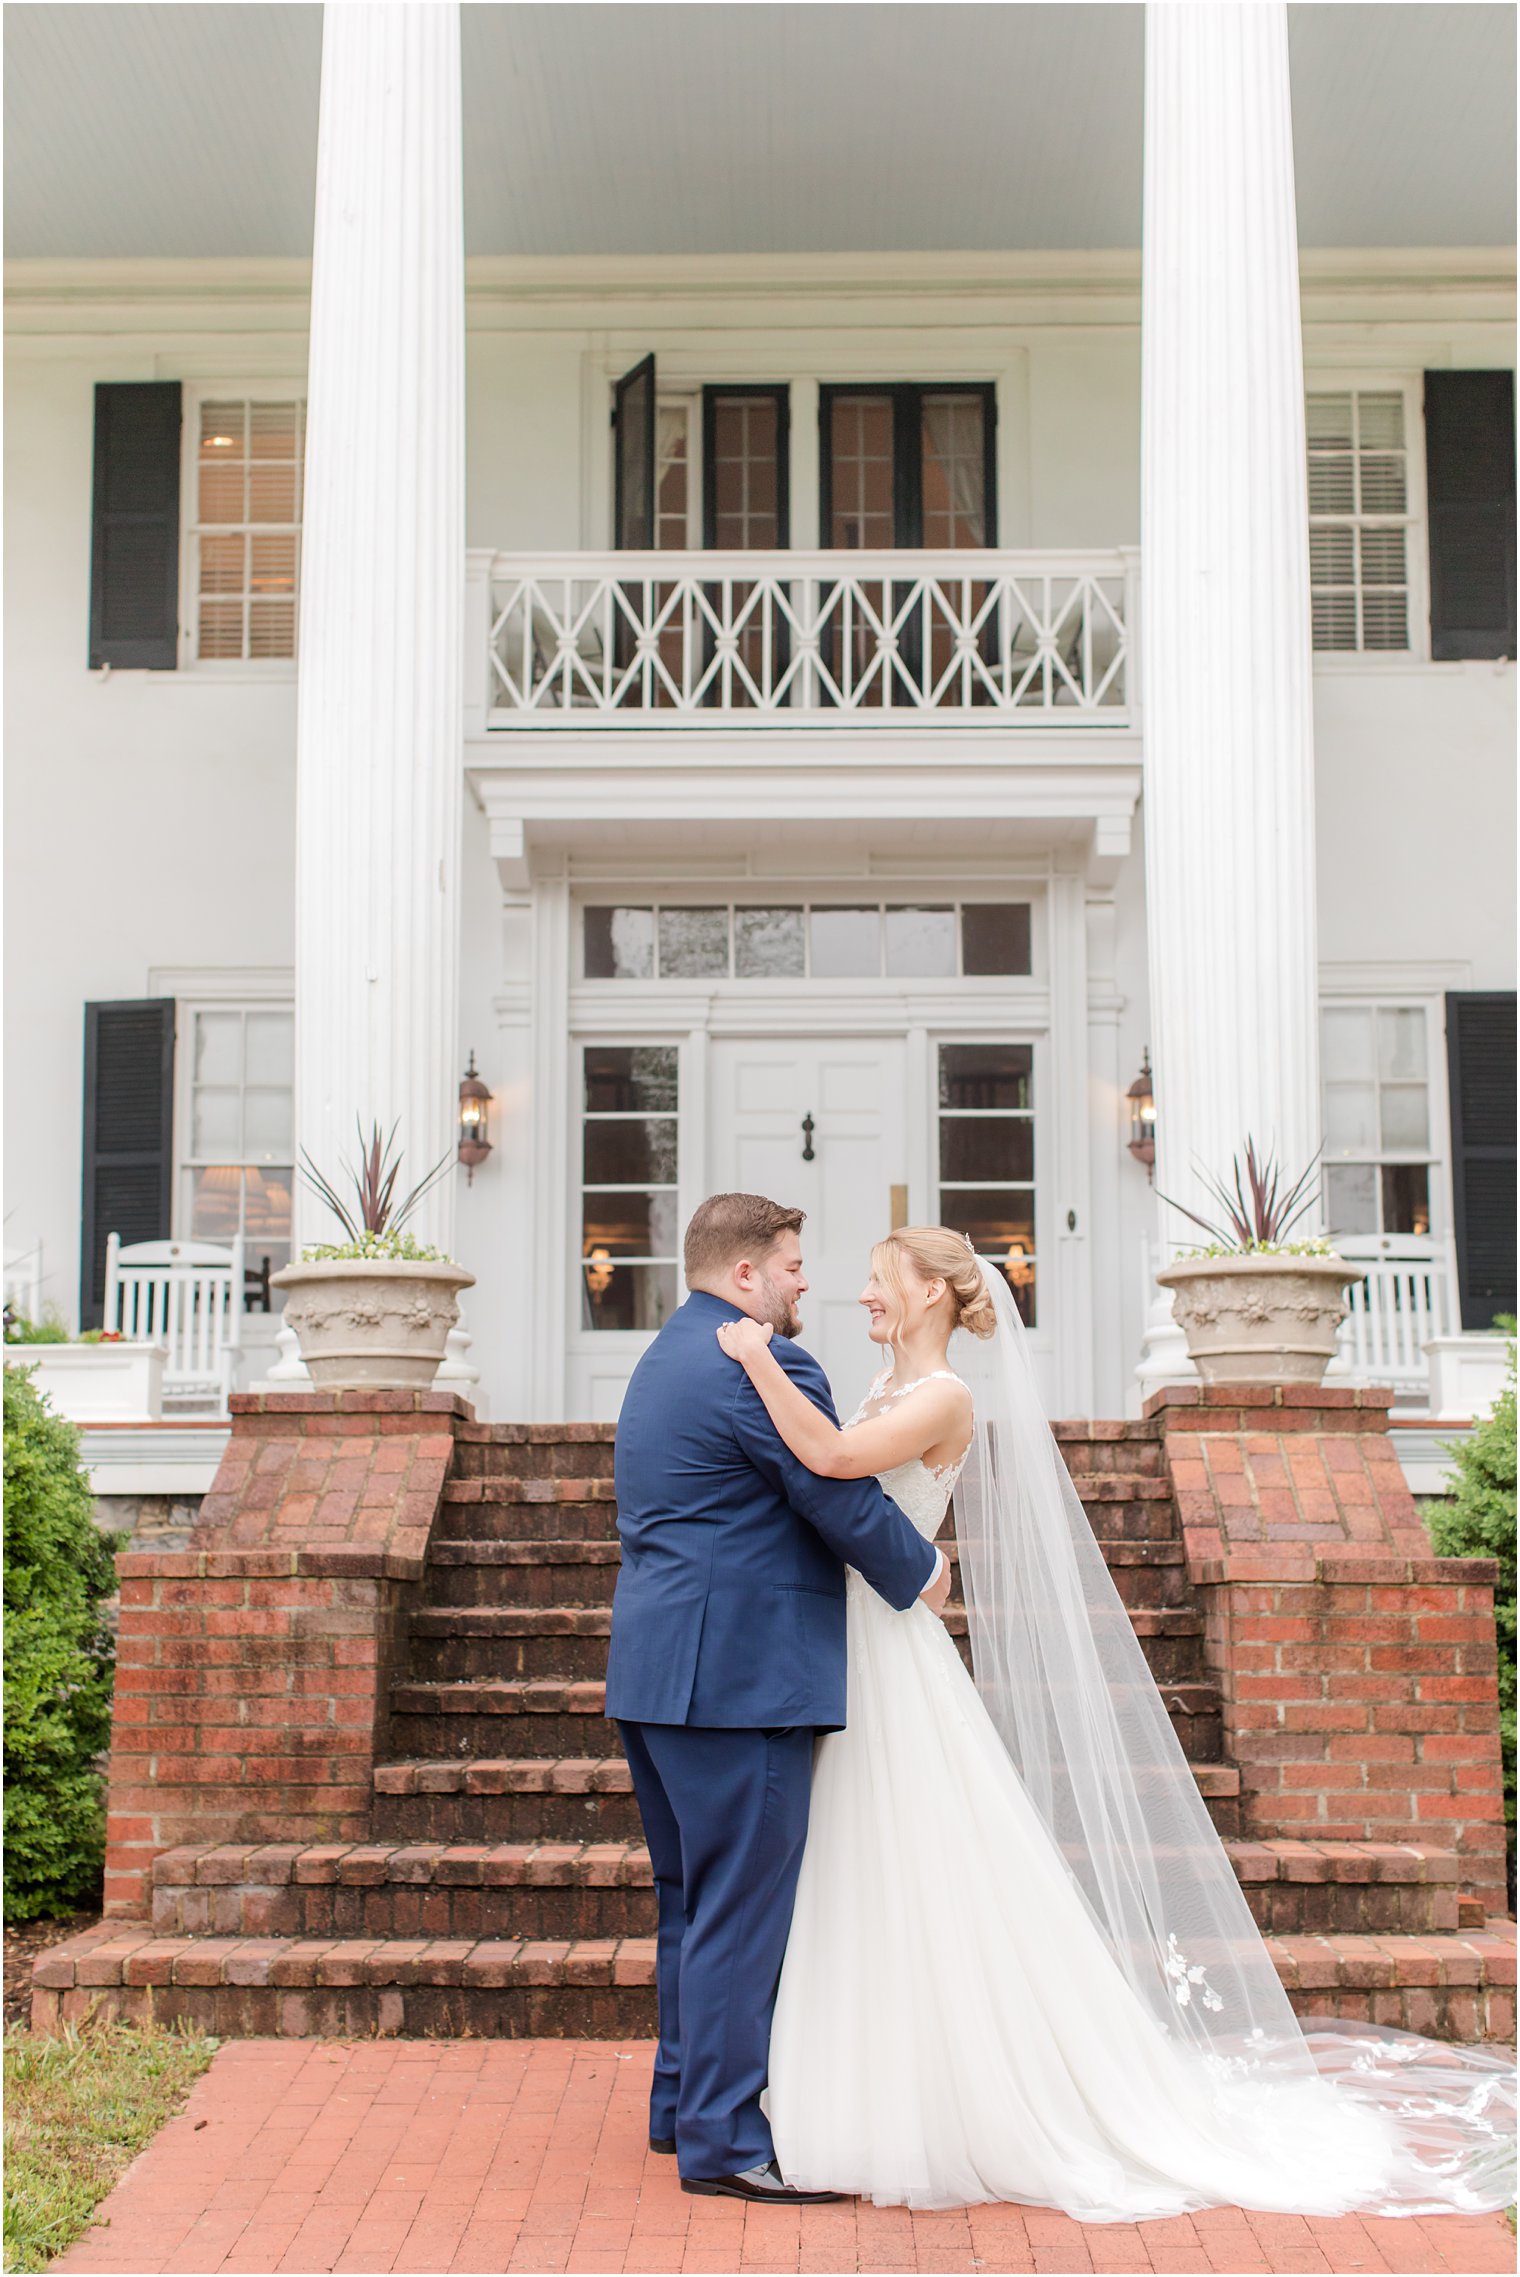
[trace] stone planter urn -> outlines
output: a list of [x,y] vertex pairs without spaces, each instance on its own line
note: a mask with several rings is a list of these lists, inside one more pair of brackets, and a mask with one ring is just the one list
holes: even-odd
[[459,1265],[442,1260],[334,1259],[291,1264],[273,1275],[271,1284],[286,1291],[285,1322],[298,1337],[301,1353],[314,1384],[323,1389],[425,1389],[431,1386],[446,1349],[449,1332],[459,1321],[458,1293],[474,1283],[474,1276]]
[[1189,1354],[1205,1383],[1320,1383],[1336,1347],[1338,1330],[1349,1309],[1343,1290],[1360,1277],[1360,1270],[1335,1255],[1240,1253],[1178,1260],[1157,1275],[1158,1284],[1173,1291],[1173,1315],[1185,1334]]

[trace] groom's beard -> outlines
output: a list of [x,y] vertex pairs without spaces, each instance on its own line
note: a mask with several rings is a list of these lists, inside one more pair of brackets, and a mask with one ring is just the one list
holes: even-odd
[[796,1303],[767,1278],[760,1275],[763,1308],[757,1317],[777,1334],[793,1340],[799,1335],[802,1325],[800,1313]]

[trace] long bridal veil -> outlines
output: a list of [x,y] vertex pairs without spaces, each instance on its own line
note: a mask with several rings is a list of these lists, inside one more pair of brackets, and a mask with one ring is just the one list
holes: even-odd
[[1174,1733],[1168,1714],[1042,1409],[1023,1326],[1001,1273],[982,1268],[999,1320],[994,1338],[956,1337],[952,1363],[974,1392],[974,1441],[955,1495],[955,1519],[976,1683],[991,1717],[1123,1976],[1171,2041],[1193,2052],[1263,2158],[1357,2178],[1356,2202],[1387,2213],[1495,2210],[1514,2201],[1514,2062],[1495,2048],[1451,2045],[1337,2018],[1298,2022]]

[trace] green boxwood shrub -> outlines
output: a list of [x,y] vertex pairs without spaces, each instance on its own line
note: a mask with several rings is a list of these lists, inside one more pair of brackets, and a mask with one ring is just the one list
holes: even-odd
[[108,1744],[114,1659],[101,1604],[116,1588],[112,1556],[119,1539],[97,1528],[76,1430],[48,1408],[25,1369],[7,1365],[4,1376],[4,1904],[6,1920],[19,1921],[67,1910],[88,1901],[98,1887],[104,1852],[104,1798],[94,1759]]
[[1499,1656],[1498,1679],[1507,1822],[1512,1876],[1516,1821],[1516,1546],[1517,1542],[1516,1377],[1515,1321],[1507,1319],[1498,1324],[1511,1333],[1509,1385],[1488,1417],[1477,1424],[1469,1440],[1453,1444],[1452,1500],[1429,1509],[1426,1521],[1437,1554],[1498,1558],[1500,1570],[1494,1603]]

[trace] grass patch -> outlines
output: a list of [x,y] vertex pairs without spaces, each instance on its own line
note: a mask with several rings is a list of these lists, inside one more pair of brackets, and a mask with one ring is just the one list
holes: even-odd
[[143,2027],[93,2020],[51,2038],[13,2031],[4,2040],[5,2115],[4,2262],[6,2271],[40,2272],[77,2237],[137,2152],[182,2104],[196,2078],[208,2067],[219,2042],[160,2027]]

